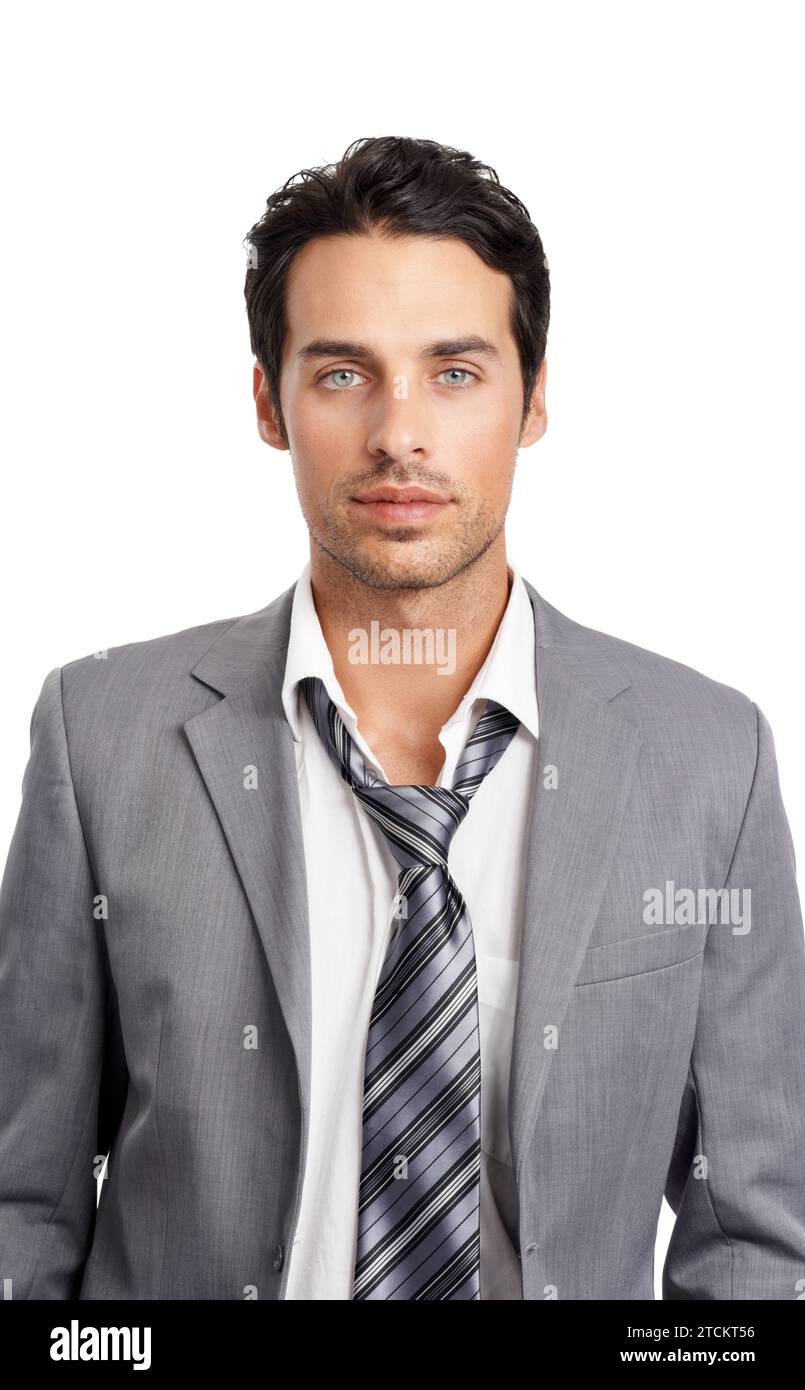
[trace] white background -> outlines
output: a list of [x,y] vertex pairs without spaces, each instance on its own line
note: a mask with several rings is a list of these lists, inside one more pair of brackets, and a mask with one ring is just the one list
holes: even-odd
[[[805,290],[802,188],[803,44],[796,4],[682,3],[425,4],[398,7],[44,3],[5,12],[0,92],[5,143],[2,278],[3,481],[0,862],[18,811],[31,711],[46,671],[92,651],[259,609],[294,580],[308,553],[288,456],[266,448],[256,434],[244,299],[245,237],[271,191],[299,169],[334,160],[359,136],[390,134],[432,138],[473,151],[523,199],[542,235],[552,275],[546,437],[520,455],[507,532],[510,558],[553,605],[580,622],[678,659],[750,695],[771,721],[794,844],[805,845],[805,731],[802,709],[802,496]],[[664,1205],[657,1254],[658,1271],[673,1218]]]

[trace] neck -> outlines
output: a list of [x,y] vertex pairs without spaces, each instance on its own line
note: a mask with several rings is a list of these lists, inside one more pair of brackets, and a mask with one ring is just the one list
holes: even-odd
[[398,731],[431,739],[454,712],[488,654],[509,600],[510,584],[503,532],[479,559],[441,586],[415,589],[378,589],[367,586],[313,543],[311,547],[311,580],[314,602],[335,673],[365,737]]

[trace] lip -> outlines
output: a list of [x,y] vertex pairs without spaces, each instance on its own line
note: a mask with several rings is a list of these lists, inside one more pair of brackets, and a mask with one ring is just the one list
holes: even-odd
[[421,501],[434,504],[443,503],[449,500],[432,491],[415,486],[398,488],[389,486],[381,486],[353,499],[359,502],[367,503],[372,502],[387,502],[398,505]]
[[377,522],[393,525],[408,525],[415,522],[432,520],[450,500],[433,492],[419,487],[394,488],[386,486],[377,488],[361,496],[352,497],[352,501],[362,507],[365,513]]

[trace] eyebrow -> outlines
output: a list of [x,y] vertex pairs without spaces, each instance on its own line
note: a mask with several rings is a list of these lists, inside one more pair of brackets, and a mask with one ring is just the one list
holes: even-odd
[[[420,351],[419,356],[424,359],[439,357],[456,357],[468,352],[481,354],[496,362],[501,363],[501,355],[494,345],[477,335],[470,335],[463,338],[439,340],[426,344]],[[363,359],[373,356],[372,349],[366,345],[354,341],[327,339],[314,339],[300,349],[296,357],[303,362],[309,362],[324,358],[342,358]]]

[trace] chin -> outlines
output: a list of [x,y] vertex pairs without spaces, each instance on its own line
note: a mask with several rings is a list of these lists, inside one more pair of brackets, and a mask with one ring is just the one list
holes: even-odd
[[453,565],[447,564],[444,557],[437,557],[432,554],[419,556],[412,553],[404,557],[374,552],[370,555],[356,556],[354,564],[348,566],[365,584],[381,589],[412,589],[437,587],[453,577],[455,570]]

